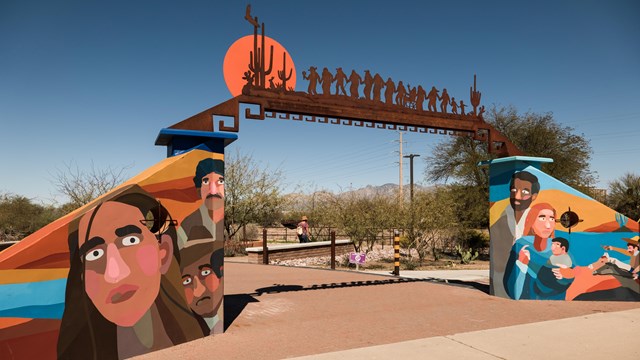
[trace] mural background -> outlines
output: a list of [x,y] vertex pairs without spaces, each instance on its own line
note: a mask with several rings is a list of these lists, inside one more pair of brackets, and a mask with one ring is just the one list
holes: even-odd
[[[499,278],[501,268],[506,268],[509,255],[504,253],[504,249],[510,249],[518,238],[509,238],[499,227],[498,220],[505,211],[513,211],[510,206],[510,181],[514,173],[525,171],[537,176],[540,186],[540,191],[531,203],[530,207],[545,203],[549,204],[556,210],[556,224],[554,237],[561,237],[567,239],[570,245],[569,255],[573,263],[572,268],[578,272],[582,269],[585,273],[584,278],[590,278],[578,289],[580,275],[573,279],[566,293],[556,298],[570,300],[589,293],[594,296],[581,296],[595,300],[629,300],[627,295],[616,296],[614,292],[604,293],[597,293],[598,291],[615,289],[623,286],[611,276],[593,275],[593,269],[587,268],[601,259],[605,252],[610,257],[629,264],[631,255],[608,250],[603,247],[610,246],[626,249],[629,242],[623,239],[632,239],[638,236],[640,231],[638,222],[614,211],[601,203],[546,174],[539,169],[539,163],[551,159],[534,159],[530,161],[521,161],[515,158],[510,161],[506,160],[491,164],[490,173],[490,220],[491,232],[492,292],[499,296],[514,297],[501,291],[500,283],[503,279]],[[579,216],[579,222],[570,228],[563,227],[559,221],[562,214],[570,210]],[[639,300],[640,285],[636,285],[630,296],[635,300]],[[531,237],[533,233],[526,233],[522,237]]]
[[[15,245],[0,253],[0,359],[56,358],[56,346],[65,303],[65,292],[70,263],[69,258],[68,235],[70,231],[70,224],[77,220],[114,194],[136,185],[160,201],[179,225],[185,217],[198,209],[202,203],[199,191],[194,187],[194,173],[197,165],[202,159],[224,160],[222,154],[198,150],[194,150],[181,155],[167,158],[127,181],[117,188],[83,207],[51,223]],[[223,316],[223,306],[221,304],[217,310],[219,326],[211,333],[222,332]],[[217,293],[221,300],[223,289],[223,279],[221,274]],[[222,247],[209,244],[207,251]],[[174,284],[176,288],[182,288],[183,284]],[[214,242],[222,242],[222,238],[216,238]],[[176,262],[174,271],[180,271]],[[181,294],[182,298],[186,302],[185,294]]]

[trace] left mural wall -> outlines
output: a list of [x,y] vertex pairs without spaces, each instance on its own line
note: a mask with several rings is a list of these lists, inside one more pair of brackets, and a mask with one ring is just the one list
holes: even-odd
[[0,253],[0,359],[110,359],[125,358],[157,350],[212,334],[223,332],[223,306],[224,278],[223,274],[224,154],[200,150],[191,151],[165,159],[101,197],[50,224]]

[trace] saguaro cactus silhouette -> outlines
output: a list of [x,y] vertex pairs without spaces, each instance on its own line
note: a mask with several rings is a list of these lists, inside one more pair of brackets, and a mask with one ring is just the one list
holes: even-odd
[[288,77],[286,74],[286,60],[287,56],[286,52],[284,53],[283,54],[283,65],[282,70],[278,70],[278,78],[281,80],[283,89],[287,90],[287,80],[291,79],[292,73],[292,69],[290,69]]
[[[254,82],[254,86],[262,88],[266,88],[266,76],[271,74],[273,59],[273,45],[270,46],[269,65],[267,69],[265,69],[265,23],[259,24],[258,21],[258,17],[252,18],[250,14],[250,5],[248,5],[245,17],[254,27],[254,44],[253,51],[250,51],[250,55],[249,70],[255,74]],[[258,28],[261,27],[261,45],[258,47]]]
[[477,107],[479,106],[481,98],[481,93],[478,91],[476,91],[476,76],[474,73],[474,83],[473,88],[470,88],[470,100],[473,107],[473,115],[477,115]]

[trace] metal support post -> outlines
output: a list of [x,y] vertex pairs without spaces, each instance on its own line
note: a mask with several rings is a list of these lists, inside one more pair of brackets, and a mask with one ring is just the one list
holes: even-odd
[[267,242],[267,229],[263,229],[263,264],[267,265],[269,264],[269,260]]

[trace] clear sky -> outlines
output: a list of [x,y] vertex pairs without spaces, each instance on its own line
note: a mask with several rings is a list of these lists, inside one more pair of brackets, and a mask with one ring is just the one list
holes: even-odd
[[[451,96],[467,101],[475,73],[484,105],[513,105],[521,112],[552,113],[559,123],[570,126],[590,140],[594,151],[592,169],[597,172],[600,188],[629,170],[640,174],[640,2],[636,0],[514,1],[251,1],[253,15],[266,24],[266,34],[287,47],[300,74],[311,66],[364,73],[365,68],[413,86],[447,88]],[[253,33],[253,28],[244,18],[246,1],[174,1],[0,0],[0,192],[20,194],[45,202],[64,201],[52,186],[53,174],[71,161],[82,168],[131,166],[127,173],[132,176],[166,157],[166,149],[154,145],[158,131],[231,98],[223,79],[222,64],[227,49],[236,39]],[[226,150],[240,150],[271,169],[280,168],[284,173],[288,191],[298,188],[335,190],[398,182],[398,132],[385,130],[275,120],[257,121],[241,121],[239,139]],[[404,133],[404,152],[422,155],[414,160],[414,181],[424,183],[425,158],[442,136]],[[405,158],[404,182],[409,183],[409,164]],[[298,80],[297,90],[306,90],[307,82]]]

